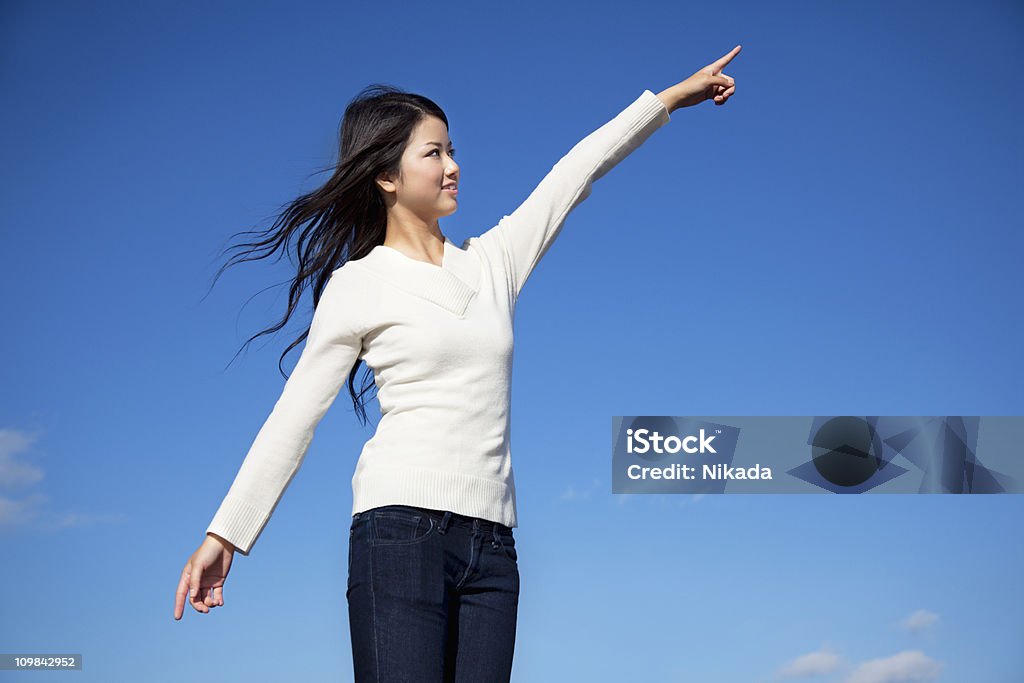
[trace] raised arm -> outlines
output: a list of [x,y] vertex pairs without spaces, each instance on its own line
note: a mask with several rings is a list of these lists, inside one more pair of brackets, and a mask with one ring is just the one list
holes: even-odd
[[593,183],[637,148],[660,127],[669,121],[671,112],[711,99],[718,105],[725,104],[735,91],[735,80],[721,71],[739,52],[742,46],[737,46],[727,54],[702,68],[685,80],[658,93],[646,90],[632,103],[612,119],[585,137],[557,162],[522,204],[485,234],[494,233],[505,254],[516,299],[535,267],[557,237],[568,214],[591,194]]
[[301,465],[318,424],[332,404],[358,357],[362,343],[354,310],[358,295],[336,272],[325,287],[316,308],[304,349],[269,416],[259,431],[234,480],[206,531],[228,540],[242,555],[247,555],[272,514],[284,492]]
[[514,294],[517,298],[528,277],[558,235],[568,214],[591,194],[593,183],[638,147],[656,130],[669,121],[669,111],[664,102],[650,90],[645,90],[637,99],[612,119],[582,139],[554,165],[526,199],[509,215],[504,216],[492,230],[500,237],[499,243],[506,252]]

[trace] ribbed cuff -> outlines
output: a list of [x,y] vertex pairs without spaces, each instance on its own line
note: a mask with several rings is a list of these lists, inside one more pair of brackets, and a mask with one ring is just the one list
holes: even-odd
[[239,553],[243,555],[248,555],[257,538],[258,538],[270,515],[249,504],[244,501],[233,498],[229,495],[222,502],[207,530],[231,542]]
[[657,95],[647,88],[631,107],[636,109],[635,115],[634,130],[639,130],[651,124],[656,122],[654,129],[670,121],[670,114],[666,105]]

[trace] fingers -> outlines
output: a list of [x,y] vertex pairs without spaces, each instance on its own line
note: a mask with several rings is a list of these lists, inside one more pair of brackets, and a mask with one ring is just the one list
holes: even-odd
[[200,596],[202,598],[200,602],[207,608],[204,612],[207,612],[211,609],[223,605],[223,590],[222,586],[215,586],[201,589]]
[[209,612],[209,607],[205,604],[205,600],[201,590],[202,568],[197,566],[193,566],[190,576],[189,582],[190,586],[190,601],[193,607],[198,611],[204,613]]
[[712,63],[710,66],[715,72],[719,71],[725,67],[741,50],[741,46],[737,45],[735,48],[718,60]]
[[217,587],[210,587],[205,590],[204,596],[204,604],[211,608],[218,606],[218,601],[219,599],[216,595]]
[[185,598],[188,593],[189,587],[189,565],[186,564],[179,581],[176,593],[175,601],[174,616],[174,620],[180,620],[184,612]]
[[195,597],[191,597],[190,600],[192,606],[197,612],[204,613],[209,613],[210,608],[205,602],[205,600],[202,595],[200,595]]
[[735,92],[735,86],[733,86],[715,96],[714,99],[716,105],[723,104]]
[[200,562],[195,562],[194,558],[190,558],[182,571],[177,588],[175,597],[174,618],[179,621],[183,615],[186,598],[196,611],[202,613],[208,613],[210,609],[224,604],[223,593],[223,577],[219,576],[212,570],[209,582],[216,585],[203,587],[203,572],[204,568]]
[[734,79],[726,76],[727,81],[730,85],[728,87],[719,85],[715,87],[715,95],[713,99],[716,105],[724,104],[735,91],[736,88]]

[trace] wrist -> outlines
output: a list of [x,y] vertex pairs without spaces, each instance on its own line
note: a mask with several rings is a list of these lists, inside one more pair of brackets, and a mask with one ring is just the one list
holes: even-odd
[[670,114],[678,108],[678,100],[672,88],[668,88],[656,94],[656,96],[660,99],[667,109]]
[[213,539],[223,546],[226,549],[233,552],[237,549],[232,543],[220,536],[211,532],[207,532],[207,536]]

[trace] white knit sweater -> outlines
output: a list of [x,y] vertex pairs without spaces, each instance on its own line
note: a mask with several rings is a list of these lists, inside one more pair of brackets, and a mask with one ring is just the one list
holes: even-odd
[[443,265],[422,262],[384,245],[334,271],[318,302],[303,351],[268,419],[263,424],[207,531],[229,540],[243,556],[249,553],[304,459],[315,429],[345,383],[353,365],[361,357],[374,372],[382,416],[373,437],[364,444],[352,481],[354,513],[385,505],[403,504],[459,513],[517,526],[515,485],[511,457],[510,408],[514,309],[523,284],[559,233],[568,213],[588,196],[594,183],[669,120],[669,111],[654,93],[646,89],[631,105],[582,140],[560,159],[521,205],[480,236],[469,238],[460,247],[445,238]]

